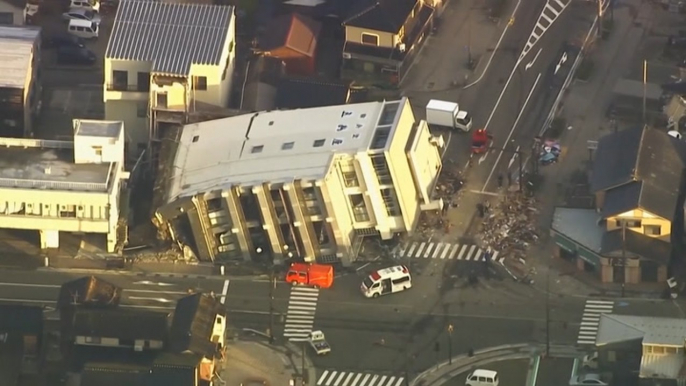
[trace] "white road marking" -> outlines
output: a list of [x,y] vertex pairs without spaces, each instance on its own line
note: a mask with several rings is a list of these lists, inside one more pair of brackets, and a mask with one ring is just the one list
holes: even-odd
[[224,283],[220,299],[220,301],[223,305],[225,303],[229,288],[230,280],[229,281],[228,279],[224,281]]
[[[518,115],[508,135],[503,144],[503,148],[508,145],[517,125],[523,114],[526,108],[541,77],[541,73],[539,73],[522,107],[519,111]],[[504,152],[501,150],[494,164],[484,185],[481,190],[485,191],[488,184],[493,175]]]

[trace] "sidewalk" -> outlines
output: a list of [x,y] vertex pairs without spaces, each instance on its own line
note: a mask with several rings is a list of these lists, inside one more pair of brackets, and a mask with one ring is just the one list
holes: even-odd
[[[400,84],[404,95],[414,97],[431,93],[450,92],[451,96],[458,95],[465,85],[474,81],[483,73],[506,24],[517,0],[510,1],[502,19],[496,22],[488,19],[485,3],[481,0],[449,0],[440,18],[441,23],[436,35],[429,36],[408,73]],[[473,64],[471,68],[468,64],[471,58]],[[438,96],[432,93],[432,97]]]
[[[410,384],[412,386],[439,386],[445,384],[450,380],[460,374],[470,370],[488,365],[490,363],[510,360],[540,357],[546,349],[545,345],[537,344],[516,344],[493,347],[474,352],[473,356],[463,355],[453,358],[452,363],[448,361],[440,363],[436,366],[418,375]],[[550,344],[550,357],[571,358],[577,357],[584,354],[574,346],[568,345]]]
[[[257,340],[235,340],[228,343],[224,365],[221,371],[222,384],[226,386],[237,386],[241,385],[250,386],[278,385],[285,386],[294,380],[294,385],[314,385],[316,381],[316,371],[306,354],[303,362],[302,351],[289,343],[285,346],[271,345],[262,341],[262,337]],[[302,377],[303,369],[305,374],[304,382]]]
[[[607,40],[597,40],[587,55],[594,63],[594,72],[587,82],[575,81],[567,92],[560,115],[566,122],[567,128],[559,138],[563,148],[563,155],[559,163],[539,168],[545,182],[537,195],[540,201],[539,233],[541,237],[539,244],[530,251],[526,269],[533,266],[538,273],[534,285],[542,290],[564,295],[589,296],[620,296],[620,284],[602,284],[588,273],[580,272],[570,263],[552,257],[554,244],[548,235],[555,205],[566,205],[567,188],[573,184],[572,177],[575,173],[588,171],[591,165],[587,145],[589,140],[595,141],[610,132],[606,111],[616,82],[627,74],[634,63],[643,39],[651,28],[654,10],[650,3],[639,0],[625,0],[615,7],[613,29]],[[657,292],[645,287],[626,286],[626,296],[647,297],[660,296]]]

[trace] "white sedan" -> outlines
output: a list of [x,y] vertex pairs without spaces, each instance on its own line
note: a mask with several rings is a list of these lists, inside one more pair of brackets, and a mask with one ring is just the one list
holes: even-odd
[[99,14],[93,11],[79,8],[71,8],[70,10],[62,14],[63,20],[67,21],[72,19],[76,19],[90,21],[99,24],[101,21]]

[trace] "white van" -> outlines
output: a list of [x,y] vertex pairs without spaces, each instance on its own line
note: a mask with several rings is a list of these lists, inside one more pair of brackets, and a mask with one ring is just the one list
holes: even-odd
[[475,370],[467,376],[465,383],[466,386],[498,386],[499,382],[498,373],[495,371],[479,369]]
[[360,288],[364,296],[368,298],[399,292],[411,288],[412,286],[411,276],[407,267],[402,265],[400,265],[379,270],[372,273],[366,278],[363,281]]
[[69,33],[78,37],[85,39],[90,39],[97,38],[99,34],[99,27],[97,23],[91,21],[74,19],[70,19],[67,28]]

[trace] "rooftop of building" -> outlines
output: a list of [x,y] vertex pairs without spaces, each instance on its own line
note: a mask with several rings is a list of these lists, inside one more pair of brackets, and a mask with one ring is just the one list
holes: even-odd
[[74,135],[77,136],[102,137],[111,138],[118,138],[123,130],[123,121],[111,121],[89,120],[74,120]]
[[114,164],[110,163],[94,164],[78,164],[74,163],[73,142],[69,141],[60,141],[8,138],[0,138],[0,145],[3,149],[0,153],[0,188],[21,189],[62,190],[96,192],[108,192],[115,169]]
[[27,77],[31,64],[33,53],[33,47],[40,34],[40,29],[36,27],[12,26],[0,26],[0,87],[21,88],[25,86]]
[[603,345],[623,342],[633,340],[641,340],[643,345],[656,345],[678,347],[683,347],[686,339],[686,320],[674,318],[625,315],[607,314],[603,314],[600,319],[598,333],[596,340],[596,345]]
[[328,173],[334,154],[351,153],[386,150],[395,131],[395,126],[404,108],[410,106],[406,99],[394,101],[363,103],[291,110],[262,112],[188,125],[182,131],[173,164],[167,196],[169,202],[181,197],[191,196],[201,192],[228,188],[235,185],[249,186],[266,182],[275,183],[299,180],[320,180]]
[[234,12],[234,6],[168,3],[153,1],[140,1],[131,0],[120,2],[105,56],[108,59],[152,62],[152,72],[174,76],[189,76],[192,64],[205,65],[220,65],[224,48],[228,45],[229,29],[234,27],[231,23]]

